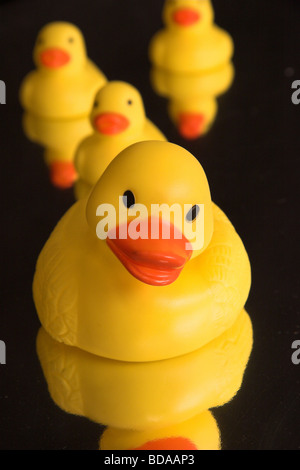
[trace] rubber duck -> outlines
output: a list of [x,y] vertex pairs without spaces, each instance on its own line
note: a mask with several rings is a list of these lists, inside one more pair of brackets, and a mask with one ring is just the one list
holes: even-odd
[[[54,136],[54,144],[55,152],[51,147],[47,149],[45,159],[50,164],[50,174],[53,184],[60,187],[70,187],[76,178],[76,174],[73,165],[74,151],[80,140],[92,132],[88,118],[95,94],[107,81],[105,76],[87,56],[84,39],[81,32],[75,25],[65,22],[53,22],[44,26],[38,35],[33,54],[34,61],[37,68],[26,76],[22,83],[20,90],[20,100],[23,107],[30,117],[26,117],[25,134],[27,130],[29,137],[34,136],[33,140],[44,145]],[[66,126],[69,139],[72,134],[70,121],[80,120],[82,124],[76,123],[74,128],[80,129],[79,134],[75,134],[75,141],[66,146],[65,143],[67,139],[63,137]],[[52,120],[57,123],[57,132],[53,133]],[[62,136],[64,142],[60,148],[56,147]],[[70,123],[60,129],[59,124],[66,121]],[[46,129],[48,121],[50,128],[48,136]],[[44,121],[40,124],[38,118]]]
[[168,103],[167,107],[169,116],[171,120],[177,128],[180,136],[188,140],[194,140],[206,134],[211,128],[217,116],[218,108],[217,97],[226,92],[232,84],[234,77],[234,65],[230,62],[206,73],[184,74],[173,73],[161,68],[153,68],[151,72],[151,80],[152,86],[156,93],[168,99]]
[[37,69],[26,76],[21,86],[20,95],[21,102],[25,110],[45,119],[67,119],[85,116],[89,114],[96,91],[107,82],[106,77],[87,56],[85,44],[82,33],[75,25],[65,22],[53,22],[44,26],[38,35],[33,54],[34,61]]
[[229,34],[214,24],[214,11],[210,0],[166,0],[163,9],[163,18],[166,28],[158,32],[151,41],[149,48],[150,61],[157,67],[164,68],[172,72],[181,73],[201,72],[213,69],[227,63],[231,60],[233,53],[233,42]]
[[183,355],[197,350],[224,332],[234,324],[247,299],[251,282],[250,263],[242,241],[224,213],[212,202],[208,182],[203,168],[194,156],[178,145],[161,141],[144,141],[129,146],[113,159],[88,196],[71,207],[54,230],[38,258],[33,285],[34,300],[40,320],[46,331],[56,340],[102,357],[121,361],[140,362],[162,360]]
[[130,84],[120,81],[113,81],[104,86],[96,95],[93,108],[90,116],[90,120],[94,130],[93,134],[82,141],[78,148],[75,158],[75,167],[79,175],[79,179],[75,186],[75,195],[78,200],[87,195],[104,171],[113,158],[123,149],[136,142],[146,140],[166,140],[165,136],[159,130],[146,116],[142,98],[138,90]]
[[[86,417],[95,422],[108,426],[101,438],[100,447],[103,450],[143,449],[148,448],[159,449],[163,446],[177,445],[176,449],[187,449],[188,442],[195,449],[219,448],[220,443],[218,427],[212,416],[207,410],[222,405],[232,399],[239,390],[252,347],[252,326],[248,314],[243,310],[239,314],[234,324],[219,336],[198,350],[185,355],[160,361],[146,362],[128,362],[106,359],[54,340],[42,327],[37,336],[37,352],[51,397],[58,406],[66,412]],[[207,435],[206,441],[203,435]]]

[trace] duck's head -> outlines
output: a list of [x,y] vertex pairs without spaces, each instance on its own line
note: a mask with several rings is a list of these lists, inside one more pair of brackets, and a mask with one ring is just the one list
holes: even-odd
[[84,64],[86,60],[86,53],[85,42],[82,33],[75,25],[65,22],[54,22],[48,24],[42,28],[38,35],[33,54],[35,63],[38,68],[53,71],[63,70],[66,71],[78,71]]
[[213,223],[212,204],[208,182],[203,169],[197,160],[186,150],[172,143],[153,141],[147,141],[134,144],[123,151],[112,161],[95,186],[87,203],[86,215],[88,223],[100,243],[106,243],[119,260],[132,275],[140,281],[155,286],[169,285],[176,280],[187,263],[203,252],[210,242],[213,231]]
[[210,0],[166,0],[163,11],[163,20],[168,27],[178,30],[191,31],[199,31],[212,24],[214,19],[214,11]]
[[97,94],[95,98],[93,108],[90,117],[91,123],[96,132],[104,136],[113,136],[134,134],[142,128],[146,118],[144,106],[142,98],[138,90],[128,83],[119,81],[112,81],[103,87]]

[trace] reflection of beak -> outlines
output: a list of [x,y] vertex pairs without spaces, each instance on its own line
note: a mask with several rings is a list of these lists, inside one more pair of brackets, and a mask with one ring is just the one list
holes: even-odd
[[57,48],[50,48],[52,49],[47,49],[43,51],[40,55],[40,59],[43,66],[50,68],[58,68],[65,65],[69,62],[71,58],[69,54],[65,51],[61,49]]
[[178,128],[179,132],[182,137],[189,140],[196,139],[202,135],[203,133],[205,121],[205,117],[203,114],[191,113],[182,113],[179,115]]
[[131,450],[189,450],[199,450],[196,446],[192,441],[185,437],[169,437],[157,439],[147,442],[141,446]]
[[126,130],[130,126],[130,121],[124,116],[120,114],[114,113],[103,113],[96,116],[94,120],[94,124],[98,132],[107,135],[115,135],[120,133]]
[[[120,226],[116,226],[116,233],[107,236],[107,244],[128,271],[139,280],[147,284],[154,286],[162,286],[171,284],[177,279],[185,265],[192,255],[192,246],[183,234],[171,223],[156,219],[158,228],[157,239],[154,239],[151,229],[151,216],[149,219],[144,221],[144,226],[141,221],[141,236],[145,236],[145,239],[139,238],[135,240],[130,237],[129,230],[130,222],[120,230]],[[127,238],[120,237],[120,232],[126,234]]]
[[190,8],[179,8],[174,12],[172,17],[174,22],[179,25],[182,26],[190,26],[198,22],[201,18],[200,14],[195,10]]

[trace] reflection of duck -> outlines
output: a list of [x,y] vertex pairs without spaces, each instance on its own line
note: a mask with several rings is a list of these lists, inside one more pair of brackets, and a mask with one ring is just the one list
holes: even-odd
[[76,185],[75,190],[77,198],[86,196],[113,158],[122,150],[128,146],[136,142],[146,140],[166,140],[164,136],[152,122],[146,118],[142,97],[136,88],[124,82],[119,82],[111,82],[101,89],[96,96],[90,119],[94,129],[94,133],[83,141],[80,145],[76,153],[75,162],[75,166],[79,175],[79,180]]
[[76,119],[66,120],[46,120],[29,113],[25,113],[23,119],[23,127],[25,135],[32,141],[45,147],[44,158],[46,163],[50,170],[50,181],[57,187],[66,188],[71,186],[76,178],[76,173],[74,169],[73,160],[76,149],[81,140],[91,133],[92,129],[88,118],[84,117]]
[[[193,416],[191,419],[165,427],[161,429],[140,431],[128,430],[122,430],[114,428],[107,428],[101,436],[100,445],[100,450],[197,450],[220,450],[221,445],[220,440],[220,435],[217,423],[213,416],[208,410],[199,415]],[[192,463],[192,456],[187,456],[183,463]]]
[[174,72],[185,73],[205,71],[216,68],[230,61],[233,53],[233,43],[229,34],[213,24],[214,16],[213,8],[210,0],[166,0],[163,12],[163,18],[166,25],[165,29],[157,33],[151,41],[149,51],[151,60],[154,65]]
[[[27,118],[27,129],[30,137],[34,136],[34,140],[44,145],[46,141],[46,160],[50,166],[52,183],[61,187],[67,187],[72,184],[76,176],[72,162],[74,149],[80,140],[92,131],[87,119],[96,91],[106,83],[106,79],[102,72],[87,58],[83,36],[78,28],[70,23],[60,22],[47,24],[40,32],[34,50],[34,59],[37,69],[29,74],[23,81],[20,92],[20,97],[22,105],[31,118]],[[75,132],[74,143],[71,138],[73,134],[72,121],[78,120],[74,125],[74,131],[79,131],[78,136]],[[50,137],[54,137],[54,146],[48,145]],[[54,121],[58,124],[48,125],[48,121]],[[57,145],[62,137],[63,142],[61,146]],[[41,124],[37,121],[39,117],[43,120]],[[63,134],[67,130],[67,139]],[[62,129],[58,126],[62,121]],[[64,121],[69,121],[65,126]],[[66,140],[71,143],[66,145]],[[49,135],[46,131],[49,127]]]
[[[218,428],[211,415],[204,412],[213,407],[222,405],[231,399],[240,387],[252,344],[252,330],[250,320],[246,312],[242,311],[233,325],[222,334],[203,347],[186,355],[161,361],[138,363],[111,360],[95,356],[74,347],[65,345],[54,340],[41,327],[37,341],[37,350],[51,396],[57,405],[67,412],[84,416],[96,422],[109,426],[102,436],[101,449],[127,449],[147,447],[158,449],[163,445],[176,445],[187,446],[187,438],[194,447],[177,447],[177,449],[198,448],[218,448],[219,444]],[[173,437],[173,443],[167,438]]]
[[189,139],[195,139],[208,132],[212,124],[215,119],[218,107],[216,97],[226,92],[231,85],[234,77],[234,68],[231,62],[206,73],[196,74],[176,74],[163,69],[153,68],[151,74],[151,80],[154,90],[160,95],[169,99],[168,109],[171,120],[173,121],[182,137]]
[[[103,357],[126,361],[154,361],[182,355],[200,348],[232,326],[244,305],[250,288],[250,265],[244,246],[227,217],[212,203],[206,177],[201,166],[193,156],[179,146],[166,142],[149,142],[136,143],[124,150],[110,164],[94,188],[88,200],[81,200],[70,209],[55,229],[39,257],[34,280],[34,298],[38,314],[45,329],[56,339]],[[151,214],[151,205],[164,203],[171,207],[175,202],[183,211],[174,220],[168,221],[166,217],[151,217],[151,223],[158,224],[160,235],[157,239],[123,239],[120,234],[127,226],[127,208],[141,210],[140,202]],[[109,222],[110,229],[106,242],[98,239],[96,234],[100,221],[98,206],[105,203],[115,207],[118,224]],[[166,227],[170,229],[169,240],[160,232]],[[183,204],[194,206],[187,211]]]

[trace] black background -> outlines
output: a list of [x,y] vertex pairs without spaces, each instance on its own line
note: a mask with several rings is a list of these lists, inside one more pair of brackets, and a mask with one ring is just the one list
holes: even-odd
[[97,63],[110,80],[119,79],[130,82],[142,92],[148,116],[165,134],[169,140],[185,147],[197,157],[206,171],[214,201],[225,211],[237,229],[247,249],[252,265],[253,282],[247,305],[254,327],[254,348],[242,387],[235,400],[214,411],[221,430],[224,449],[300,449],[300,401],[299,380],[300,366],[291,364],[292,342],[300,338],[298,221],[299,195],[300,106],[293,105],[291,99],[293,80],[300,79],[300,2],[296,0],[214,0],[216,22],[234,37],[236,78],[232,89],[219,99],[219,112],[216,122],[208,135],[194,142],[187,142],[180,138],[168,118],[165,99],[157,97],[150,85],[147,49],[150,38],[161,26],[162,0],[76,0],[42,1],[26,0],[0,3],[0,77],[7,85],[7,105],[0,105],[1,229],[0,339],[6,342],[8,364],[0,366],[0,449],[96,449],[102,427],[85,419],[65,414],[51,400],[35,353],[35,339],[39,325],[32,299],[31,287],[36,259],[55,224],[73,202],[72,190],[60,191],[51,187],[40,148],[25,139],[21,126],[22,111],[18,101],[18,89],[25,74],[33,69],[32,50],[37,33],[44,24],[54,20],[66,20],[77,24],[84,33],[90,58]]

